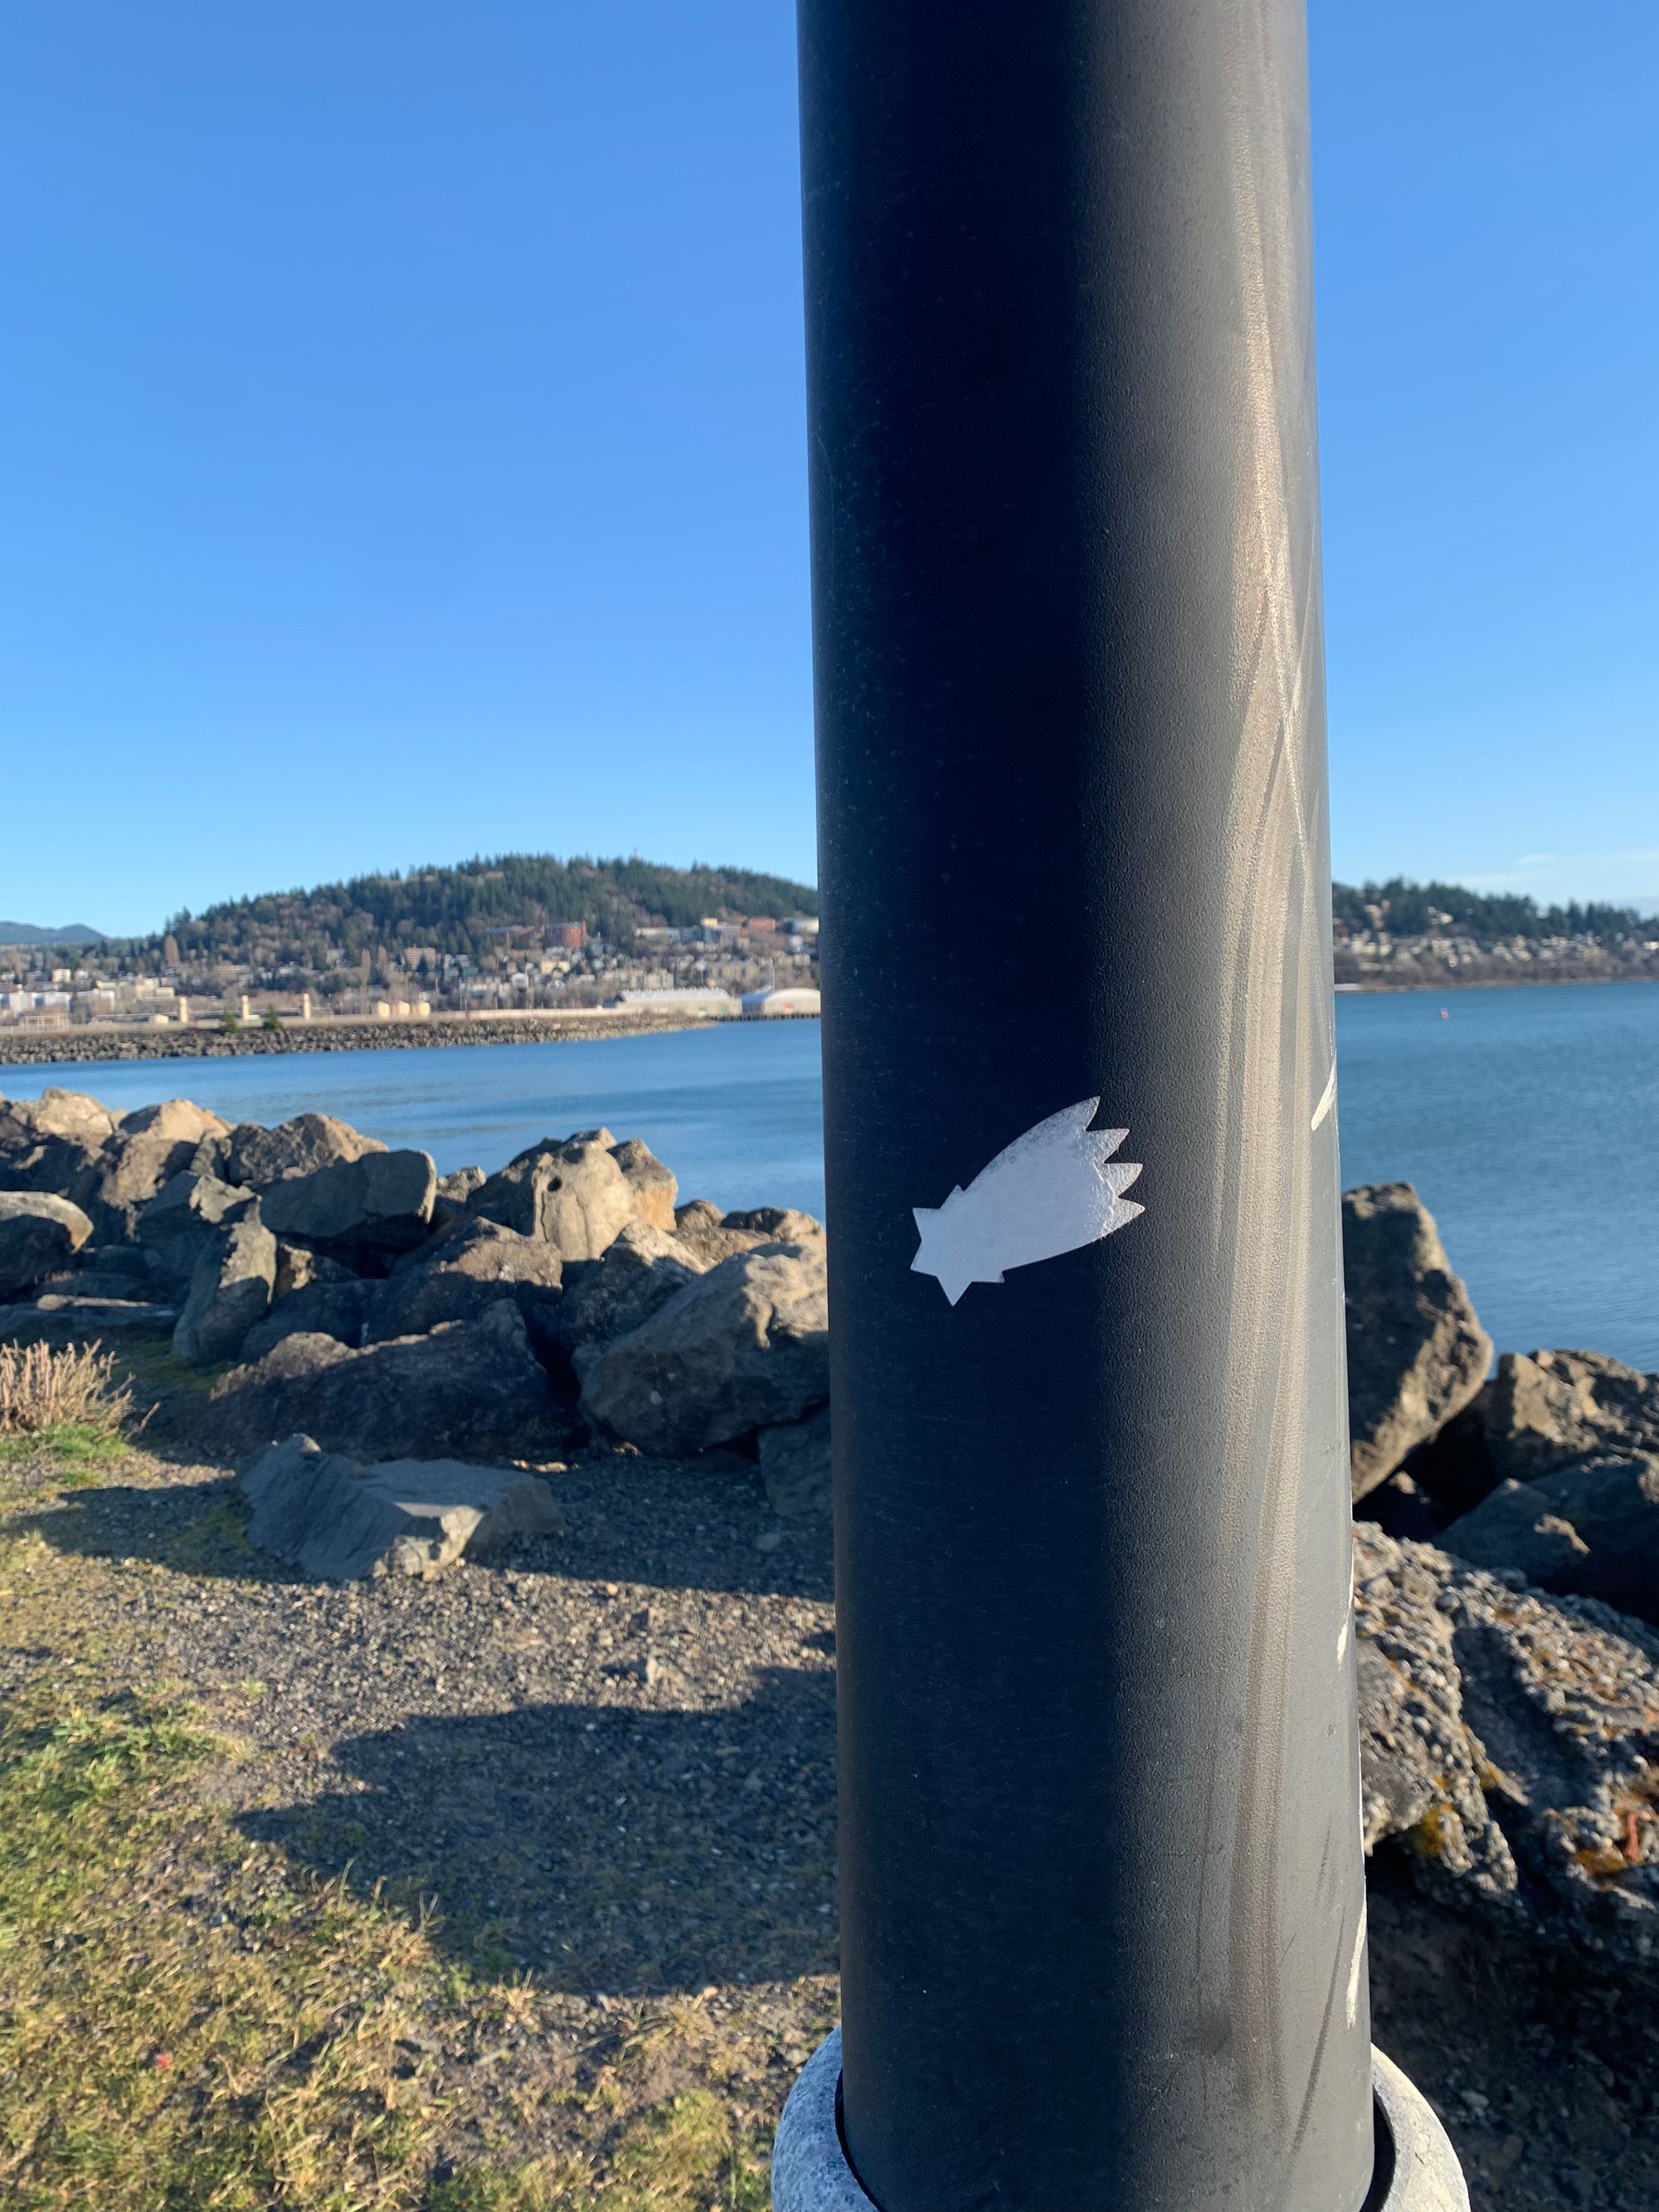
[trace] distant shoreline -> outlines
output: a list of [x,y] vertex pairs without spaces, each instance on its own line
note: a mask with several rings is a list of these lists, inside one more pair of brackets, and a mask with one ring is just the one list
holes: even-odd
[[216,1029],[141,1029],[106,1024],[58,1030],[0,1033],[0,1066],[23,1066],[148,1061],[599,1040],[710,1027],[726,1017],[636,1011],[538,1015],[435,1016],[416,1022],[323,1018],[290,1024],[274,1032],[252,1025],[229,1033]]
[[1398,981],[1373,978],[1337,981],[1334,988],[1338,995],[1430,994],[1472,990],[1659,983],[1659,975],[1650,973],[1618,975],[1511,975],[1467,976],[1448,975]]
[[[216,1029],[146,1030],[110,1024],[51,1031],[0,1032],[0,1067],[151,1061],[597,1040],[678,1031],[728,1024],[735,1017],[659,1012],[596,1010],[558,1014],[435,1015],[418,1022],[322,1018],[272,1032],[252,1025],[230,1034]],[[1659,982],[1656,975],[1515,975],[1340,981],[1334,987],[1338,995],[1430,995],[1458,991]]]

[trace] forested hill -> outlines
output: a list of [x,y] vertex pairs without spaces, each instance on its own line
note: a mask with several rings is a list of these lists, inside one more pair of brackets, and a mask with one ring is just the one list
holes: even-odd
[[1369,882],[1358,889],[1336,883],[1333,887],[1334,916],[1339,936],[1382,927],[1395,938],[1455,933],[1488,945],[1504,940],[1589,939],[1608,947],[1652,939],[1656,925],[1635,909],[1607,903],[1573,903],[1540,908],[1531,896],[1505,893],[1485,893],[1441,882],[1418,884],[1397,877],[1382,884]]
[[[507,927],[580,922],[624,948],[640,924],[686,927],[708,917],[816,915],[817,890],[782,878],[732,867],[671,868],[635,859],[595,860],[514,854],[236,900],[173,917],[167,927],[185,963],[226,960],[319,967],[331,951],[355,959],[417,945],[475,957]],[[161,948],[163,933],[136,942],[133,950]]]
[[[518,854],[224,902],[195,915],[182,912],[155,936],[106,947],[110,952],[155,962],[169,934],[176,942],[176,961],[186,968],[221,961],[321,969],[334,954],[349,963],[396,957],[410,946],[476,960],[511,928],[581,921],[619,951],[630,949],[637,927],[653,924],[684,927],[711,915],[722,920],[817,914],[817,890],[781,877],[731,867],[671,868],[636,859],[595,860]],[[1659,929],[1635,909],[1602,902],[1541,908],[1529,896],[1397,878],[1332,888],[1337,945],[1381,931],[1395,942],[1451,936],[1486,949],[1502,944],[1589,943],[1627,957],[1647,948]]]

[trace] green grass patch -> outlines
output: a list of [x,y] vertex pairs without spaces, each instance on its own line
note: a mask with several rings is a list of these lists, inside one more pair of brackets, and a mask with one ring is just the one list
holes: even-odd
[[228,1370],[228,1364],[200,1368],[175,1358],[172,1352],[171,1328],[152,1334],[137,1331],[123,1331],[117,1355],[122,1371],[131,1382],[137,1395],[152,1398],[163,1393],[206,1398],[210,1393],[213,1382]]
[[[198,1774],[222,1754],[186,1711],[134,1693],[60,1706],[37,1684],[0,1736],[0,2201],[14,2212],[765,2212],[767,2135],[716,2095],[701,2088],[629,2110],[620,2091],[634,2044],[574,2103],[586,2144],[532,2160],[452,2166],[444,2149],[457,2099],[434,2086],[430,2060],[411,2069],[404,2037],[419,2021],[425,2044],[488,2038],[506,2017],[535,2018],[538,1998],[527,1984],[503,1989],[441,1957],[420,1916],[296,1871],[276,1849],[250,1845],[200,1793]],[[672,2021],[645,2039],[653,2046],[683,2032]]]
[[290,2205],[328,2212],[418,2205],[433,2158],[437,2109],[397,2095],[389,2057],[404,2009],[435,1982],[421,1933],[333,1885],[297,1886],[270,1854],[252,1853],[190,1788],[194,1769],[214,1748],[185,1716],[134,1696],[51,1716],[36,1693],[0,1739],[0,2201],[23,2212],[100,2204],[136,2212]]
[[610,2164],[608,2179],[595,2181],[581,2160],[540,2161],[516,2167],[486,2166],[456,2173],[431,2186],[422,2212],[768,2212],[769,2143],[763,2134],[742,2128],[714,2094],[696,2090],[673,2097],[649,2110],[625,2128]]
[[659,2207],[730,2208],[730,2212],[763,2212],[769,2203],[769,2142],[754,2131],[743,2129],[723,2104],[708,2091],[695,2091],[676,2096],[630,2129],[613,2161],[613,2179],[597,2200],[605,2212],[653,2212]]
[[95,1478],[99,1472],[131,1457],[132,1448],[125,1437],[92,1422],[68,1420],[36,1431],[0,1435],[0,1465],[15,1466],[41,1461],[46,1472],[59,1475],[68,1486],[76,1486]]
[[[247,1573],[259,1569],[263,1559],[246,1540],[246,1530],[250,1516],[246,1505],[233,1492],[227,1490],[210,1494],[210,1502],[180,1528],[157,1537],[154,1557],[176,1571],[192,1575]],[[270,1561],[264,1558],[263,1565],[268,1571]]]

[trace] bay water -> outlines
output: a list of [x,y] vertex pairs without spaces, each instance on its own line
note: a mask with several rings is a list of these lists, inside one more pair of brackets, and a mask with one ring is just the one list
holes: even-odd
[[[1337,1006],[1341,1159],[1345,1183],[1411,1181],[1438,1219],[1449,1253],[1500,1350],[1562,1346],[1603,1350],[1637,1366],[1659,1370],[1659,984],[1634,983],[1340,996]],[[491,1170],[539,1138],[605,1123],[618,1136],[641,1137],[677,1173],[683,1197],[706,1196],[726,1209],[774,1203],[823,1211],[818,1024],[798,1021],[732,1024],[668,1034],[564,1042],[0,1068],[0,1093],[30,1097],[52,1083],[88,1091],[120,1110],[182,1092],[230,1119],[275,1122],[308,1109],[335,1114],[390,1145],[426,1148],[444,1172],[471,1163]]]

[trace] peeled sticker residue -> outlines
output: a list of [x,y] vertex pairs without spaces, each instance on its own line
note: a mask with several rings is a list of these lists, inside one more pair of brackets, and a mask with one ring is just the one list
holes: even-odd
[[939,1208],[913,1208],[921,1241],[912,1263],[913,1271],[936,1276],[953,1307],[972,1282],[1000,1283],[1006,1269],[1029,1265],[1104,1239],[1141,1213],[1145,1208],[1121,1195],[1142,1171],[1141,1164],[1110,1159],[1128,1133],[1126,1129],[1095,1131],[1088,1127],[1101,1103],[1097,1097],[1067,1108],[1028,1130],[997,1155],[966,1188],[954,1188]]

